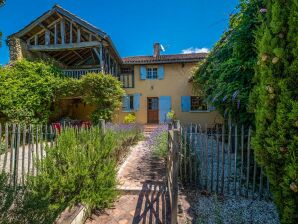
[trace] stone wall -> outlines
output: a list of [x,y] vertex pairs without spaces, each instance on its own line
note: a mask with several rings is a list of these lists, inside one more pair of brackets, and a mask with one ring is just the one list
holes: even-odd
[[22,47],[21,41],[20,39],[15,37],[11,37],[8,41],[8,44],[10,56],[10,62],[11,62],[22,59],[23,58]]

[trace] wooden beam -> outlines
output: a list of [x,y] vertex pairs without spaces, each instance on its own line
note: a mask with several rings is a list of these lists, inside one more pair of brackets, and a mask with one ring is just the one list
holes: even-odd
[[30,51],[56,51],[73,50],[83,48],[87,48],[98,47],[100,44],[100,42],[96,41],[91,41],[93,42],[88,42],[72,43],[66,44],[48,45],[47,46],[43,45],[31,46],[32,45],[27,46],[27,49]]
[[34,42],[35,46],[38,45],[38,37],[37,33],[34,37]]
[[85,57],[85,59],[79,63],[75,65],[78,66],[79,66],[83,64],[91,58],[91,56],[89,57]]
[[66,57],[68,57],[71,53],[72,55],[72,51],[68,51],[70,52],[64,53],[60,58],[56,59],[59,61]]
[[54,11],[53,9],[52,9],[48,11],[40,17],[34,21],[28,26],[27,26],[22,30],[15,35],[18,37],[20,37],[24,35],[28,32],[33,28],[38,25],[41,21],[43,21],[51,15]]
[[61,38],[61,43],[62,45],[65,44],[65,22],[63,18],[60,22],[60,26]]
[[[77,60],[78,62],[78,58],[74,57],[70,57],[70,60],[66,61],[66,64],[69,65],[76,62]],[[84,58],[91,53],[89,52],[91,51],[87,51],[85,52],[87,53],[83,54],[83,58]],[[91,56],[87,57],[90,58],[90,57]]]
[[80,28],[78,28],[77,31],[77,43],[80,43],[81,39],[81,35]]
[[102,50],[103,47],[101,43],[99,47],[100,61],[100,66],[103,73],[104,73],[104,69],[103,54],[103,48]]
[[51,31],[47,30],[45,32],[45,45],[50,45],[50,32]]
[[58,36],[57,27],[57,23],[55,23],[54,26],[54,44],[56,45],[58,42]]
[[93,62],[96,63],[96,62],[93,51],[94,50],[90,49],[90,52],[92,56]]
[[100,55],[97,49],[95,48],[93,48],[93,50],[95,53],[99,61],[100,61]]
[[75,51],[73,51],[79,58],[83,59],[83,58],[80,54]]
[[73,28],[73,24],[74,23],[70,22],[70,32],[69,30],[70,34],[70,41],[68,42],[72,43],[73,41],[73,35],[72,37],[73,31],[72,33]]

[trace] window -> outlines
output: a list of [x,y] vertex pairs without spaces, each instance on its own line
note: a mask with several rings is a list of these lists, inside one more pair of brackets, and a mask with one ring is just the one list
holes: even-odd
[[127,96],[129,97],[129,108],[130,110],[134,110],[134,96],[132,95]]
[[156,68],[150,67],[152,68],[147,68],[147,79],[157,79],[158,77],[158,75],[157,68]]
[[207,105],[201,97],[195,96],[191,96],[191,109],[190,107],[191,111],[193,111],[208,110],[208,106]]
[[123,86],[123,88],[134,88],[134,75],[132,74],[120,74],[119,77],[119,81],[121,81]]
[[121,69],[121,73],[132,73],[132,68],[130,67],[122,67]]
[[134,95],[127,95],[123,97],[122,107],[123,111],[129,111],[134,110]]
[[123,85],[123,88],[134,88],[134,75],[133,68],[131,67],[122,67],[121,70],[121,74],[119,76],[119,81],[121,81]]
[[159,106],[159,103],[158,98],[148,98],[148,110],[158,110]]

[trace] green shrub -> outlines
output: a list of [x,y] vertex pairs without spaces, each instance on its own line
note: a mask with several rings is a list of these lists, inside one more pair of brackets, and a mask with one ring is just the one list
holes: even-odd
[[97,127],[85,130],[67,129],[58,136],[57,143],[51,147],[47,146],[45,150],[47,156],[37,165],[41,168],[37,176],[29,177],[28,182],[27,191],[22,201],[18,207],[20,207],[16,213],[20,215],[27,223],[52,223],[60,212],[70,205],[81,203],[88,205],[92,209],[102,209],[110,206],[117,196],[116,186],[117,182],[116,180],[117,164],[124,152],[132,144],[138,139],[141,130],[136,127],[121,129],[111,125],[110,124],[105,135],[101,136],[101,130]]
[[174,111],[172,110],[167,113],[167,118],[171,120],[172,120],[176,119],[176,115]]
[[127,124],[131,123],[135,123],[136,120],[136,116],[135,115],[130,113],[131,114],[126,115],[124,118],[124,123]]
[[153,131],[148,138],[147,142],[149,149],[150,147],[153,151],[153,154],[158,157],[161,158],[165,158],[167,154],[168,150],[168,135],[167,126],[162,126],[158,128]]
[[80,80],[82,92],[83,99],[86,103],[94,105],[96,107],[94,112],[92,114],[92,122],[97,123],[99,119],[110,120],[114,111],[120,107],[122,98],[125,92],[122,88],[121,82],[115,77],[111,75],[107,74],[99,74],[91,73],[83,76]]
[[298,32],[298,18],[297,14],[298,8],[297,1],[271,1],[263,1],[263,7],[267,13],[259,14],[262,24],[257,33],[258,63],[255,76],[256,85],[251,96],[251,106],[254,110],[256,114],[256,131],[252,141],[257,160],[263,167],[267,176],[269,177],[274,200],[279,212],[281,223],[287,224],[298,223],[298,132],[298,81],[297,77],[298,71],[298,44],[297,40]]
[[60,83],[60,79],[61,72],[52,64],[41,62],[31,62],[24,60],[16,62],[13,66],[10,66],[0,68],[0,117],[3,120],[18,123],[28,123],[47,122],[50,114],[50,109],[54,98],[55,92],[59,87]]

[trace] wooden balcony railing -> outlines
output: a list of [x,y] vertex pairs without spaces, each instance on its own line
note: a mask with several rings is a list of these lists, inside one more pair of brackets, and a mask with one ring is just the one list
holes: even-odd
[[92,68],[90,69],[69,69],[63,70],[63,72],[66,77],[75,78],[79,79],[82,76],[88,73],[100,73],[101,71],[101,69],[99,68]]

